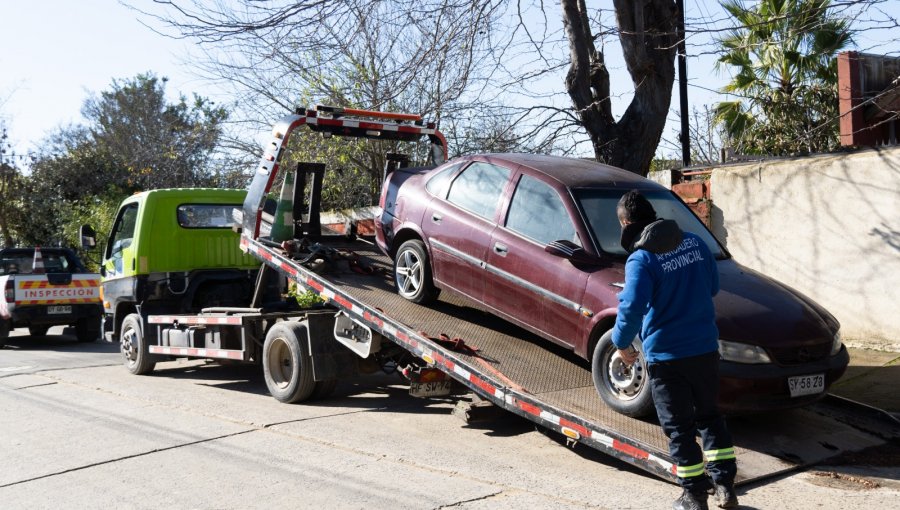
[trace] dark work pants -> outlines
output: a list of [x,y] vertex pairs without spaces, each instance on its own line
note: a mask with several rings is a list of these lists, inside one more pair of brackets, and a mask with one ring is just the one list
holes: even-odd
[[[650,384],[659,421],[668,440],[670,453],[679,469],[679,484],[690,491],[702,491],[712,488],[709,477],[719,484],[732,484],[736,473],[732,438],[717,407],[718,389],[718,351],[703,355],[662,362],[656,362],[649,365]],[[698,431],[702,439],[703,449],[697,444],[696,437]],[[708,476],[703,470],[705,452],[709,459],[705,466]]]

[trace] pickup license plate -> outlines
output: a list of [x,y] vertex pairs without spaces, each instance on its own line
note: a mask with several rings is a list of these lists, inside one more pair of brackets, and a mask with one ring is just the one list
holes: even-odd
[[424,397],[445,396],[450,394],[453,381],[448,379],[448,380],[425,382],[411,382],[409,392],[411,396],[418,397]]
[[810,375],[796,376],[788,378],[788,384],[791,397],[795,397],[815,394],[823,392],[825,387],[824,380],[824,374],[812,374]]
[[69,314],[73,311],[71,305],[55,305],[53,306],[49,306],[47,310],[47,314]]

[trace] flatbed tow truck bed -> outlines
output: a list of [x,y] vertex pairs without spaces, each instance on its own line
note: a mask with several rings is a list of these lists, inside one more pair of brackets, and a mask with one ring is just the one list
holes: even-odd
[[[675,482],[674,467],[667,450],[666,440],[657,423],[626,417],[607,407],[596,393],[587,363],[569,352],[475,307],[472,303],[444,291],[437,303],[426,307],[406,301],[394,291],[391,260],[380,253],[374,245],[363,240],[349,241],[345,238],[323,239],[319,243],[359,261],[354,270],[349,263],[332,264],[326,272],[316,273],[286,256],[283,251],[243,236],[240,245],[295,282],[317,292],[332,305],[445,372],[485,400],[582,443],[630,463],[664,479]],[[862,450],[900,439],[900,422],[882,411],[830,395],[818,403],[805,408],[753,416],[729,418],[738,457],[738,485],[824,461],[845,452]],[[452,349],[433,339],[440,338],[460,339],[465,347]]]

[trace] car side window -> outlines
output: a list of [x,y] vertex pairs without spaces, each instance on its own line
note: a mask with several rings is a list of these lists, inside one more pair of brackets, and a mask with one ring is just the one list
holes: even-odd
[[504,188],[510,176],[510,169],[482,162],[475,162],[462,171],[451,184],[447,197],[448,201],[462,208],[472,212],[486,219],[492,220]]
[[446,167],[430,178],[425,187],[427,191],[436,196],[443,199],[447,198],[447,194],[451,180],[455,172],[461,167],[463,163],[457,163]]
[[559,240],[567,240],[581,246],[575,228],[560,196],[552,187],[541,181],[528,175],[522,175],[513,196],[507,216],[506,227],[513,231],[538,242],[544,244]]

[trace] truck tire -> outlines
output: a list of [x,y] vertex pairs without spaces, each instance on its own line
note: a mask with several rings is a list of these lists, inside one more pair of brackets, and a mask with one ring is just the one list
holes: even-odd
[[142,332],[142,320],[140,314],[132,313],[125,317],[121,326],[120,339],[121,351],[123,355],[125,367],[133,374],[138,375],[150,374],[154,370],[156,362],[149,353],[145,338]]
[[[612,342],[612,330],[608,330],[597,343],[592,356],[592,376],[594,384],[601,398],[609,407],[623,415],[638,418],[651,416],[655,411],[649,381],[646,362],[642,354],[639,354],[637,361],[630,367],[626,367],[618,353],[618,349]],[[640,340],[635,339],[639,352]]]
[[75,329],[77,341],[83,343],[94,342],[100,338],[100,331],[101,327],[99,318],[82,318],[77,321]]
[[50,326],[29,326],[28,328],[30,336],[37,337],[41,336],[45,336]]
[[310,399],[317,387],[312,375],[312,360],[308,349],[307,322],[282,321],[276,324],[267,333],[263,348],[263,367],[265,382],[272,396],[277,400],[284,403],[295,403]]
[[420,304],[427,304],[436,300],[440,292],[433,283],[431,266],[424,243],[416,238],[405,242],[400,246],[394,258],[394,279],[397,291],[400,296],[410,301]]
[[7,319],[0,318],[0,348],[4,347],[6,343],[6,339],[8,338],[12,328],[11,324],[11,320]]

